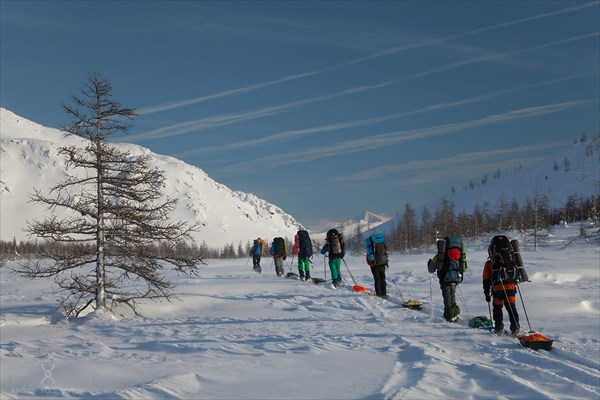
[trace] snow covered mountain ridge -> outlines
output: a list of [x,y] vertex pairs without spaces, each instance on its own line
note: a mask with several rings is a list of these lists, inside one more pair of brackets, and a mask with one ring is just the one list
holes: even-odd
[[[164,194],[179,201],[171,216],[174,221],[199,221],[203,226],[192,236],[198,244],[204,243],[210,247],[221,247],[229,244],[244,245],[258,236],[269,239],[276,236],[293,237],[300,225],[298,221],[279,207],[252,194],[232,190],[210,178],[204,171],[174,158],[156,154],[141,146],[123,143],[116,146],[135,155],[148,154],[154,159],[156,167],[165,172],[166,183]],[[42,218],[48,211],[41,205],[27,202],[35,187],[47,195],[50,188],[61,182],[70,174],[79,174],[76,170],[66,170],[63,161],[58,154],[58,148],[67,145],[84,145],[84,140],[78,137],[65,137],[59,130],[42,126],[19,116],[0,107],[0,222],[0,240],[28,240],[27,221]]]

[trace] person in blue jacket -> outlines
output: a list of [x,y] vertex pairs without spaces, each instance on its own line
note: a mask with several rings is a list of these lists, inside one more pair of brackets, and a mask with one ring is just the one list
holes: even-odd
[[260,265],[261,257],[264,253],[264,244],[265,244],[264,240],[259,237],[259,238],[255,239],[252,246],[251,253],[253,260],[253,270],[257,272],[262,272],[262,269]]

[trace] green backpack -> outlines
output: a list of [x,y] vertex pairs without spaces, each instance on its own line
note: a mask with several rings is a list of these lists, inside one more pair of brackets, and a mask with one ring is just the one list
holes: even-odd
[[475,329],[480,329],[489,330],[493,328],[493,321],[487,317],[485,316],[477,316],[473,318],[468,322],[468,326]]

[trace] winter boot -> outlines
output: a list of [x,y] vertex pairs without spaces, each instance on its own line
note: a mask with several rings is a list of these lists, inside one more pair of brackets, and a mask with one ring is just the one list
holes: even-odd
[[305,279],[305,274],[303,270],[299,270],[299,277],[301,281],[304,281]]
[[455,320],[457,319],[460,313],[460,309],[458,305],[455,304],[451,307],[451,311],[452,319]]
[[452,319],[452,311],[451,307],[446,307],[444,310],[444,317],[447,321],[451,321]]
[[305,277],[306,281],[310,281],[311,279],[310,271],[306,271],[306,273]]

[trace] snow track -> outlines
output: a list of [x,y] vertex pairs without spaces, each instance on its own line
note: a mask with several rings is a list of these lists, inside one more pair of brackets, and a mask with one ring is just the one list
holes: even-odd
[[[429,302],[429,279],[421,269],[388,272],[389,282],[395,278],[405,297],[425,302],[422,312],[401,307],[399,297],[386,300],[353,291],[347,286],[334,290],[329,286],[287,280],[268,273],[254,274],[243,260],[211,261],[197,279],[178,278],[178,301],[171,303],[150,303],[142,308],[146,318],[130,318],[117,321],[97,315],[75,321],[50,316],[54,298],[35,294],[39,288],[1,268],[2,289],[1,342],[1,398],[193,399],[467,399],[597,399],[600,395],[599,328],[594,322],[574,314],[568,320],[563,309],[546,316],[535,307],[546,298],[556,298],[557,291],[545,291],[544,282],[526,288],[534,319],[545,326],[544,333],[556,339],[553,351],[535,351],[521,347],[515,338],[494,336],[485,331],[467,328],[466,308],[476,313],[488,314],[477,276],[467,278],[461,288],[468,302],[458,323],[447,323],[442,319],[441,296],[436,281],[433,294],[433,318]],[[372,277],[360,258],[347,258],[359,285],[372,286]],[[576,281],[566,295],[598,304],[598,298],[589,298],[588,286],[597,285],[587,277],[580,293]],[[422,255],[413,257],[413,265],[422,265]],[[552,322],[556,315],[562,315],[562,322]],[[396,289],[390,284],[389,293],[394,297]]]

